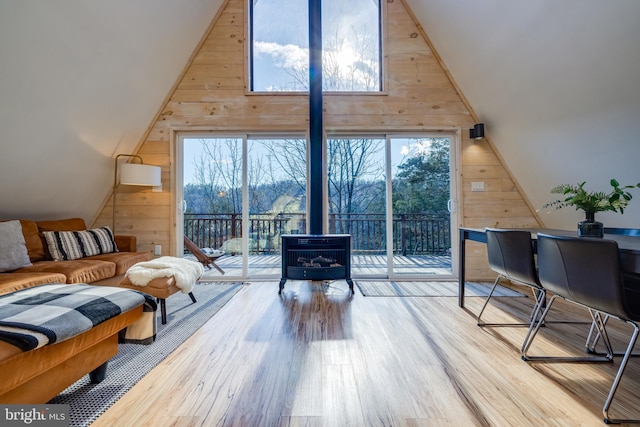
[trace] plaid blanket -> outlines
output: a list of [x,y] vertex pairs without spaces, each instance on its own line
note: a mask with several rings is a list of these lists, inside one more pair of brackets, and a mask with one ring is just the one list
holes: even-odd
[[142,304],[145,302],[145,296],[137,291],[123,288],[77,284],[49,284],[34,287],[0,296],[0,339],[16,346],[26,351],[69,339],[91,329],[92,327]]

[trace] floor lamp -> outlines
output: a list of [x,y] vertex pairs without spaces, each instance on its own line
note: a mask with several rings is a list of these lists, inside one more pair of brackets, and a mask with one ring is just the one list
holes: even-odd
[[[115,163],[113,189],[113,201],[112,206],[113,210],[112,217],[112,231],[115,235],[116,215],[116,199],[118,184],[144,186],[161,186],[161,169],[159,166],[145,165],[141,156],[137,155],[118,154],[115,159]],[[133,161],[137,160],[141,163],[124,163],[119,166],[119,159],[124,157],[132,159]]]

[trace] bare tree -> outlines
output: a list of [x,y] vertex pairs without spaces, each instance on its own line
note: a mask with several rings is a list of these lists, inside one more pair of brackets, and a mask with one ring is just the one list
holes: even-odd
[[328,156],[328,177],[330,213],[360,213],[367,210],[368,205],[377,197],[381,196],[374,183],[382,177],[384,169],[379,166],[378,155],[384,146],[377,140],[366,138],[348,138],[344,139],[331,139],[327,140]]
[[257,154],[249,156],[249,176],[256,176],[255,180],[249,179],[250,207],[252,212],[264,212],[273,210],[276,199],[282,195],[295,196],[301,196],[305,194],[306,185],[305,156],[305,141],[300,139],[260,139],[251,141],[250,147],[255,145]]
[[238,140],[230,138],[222,140],[218,139],[199,139],[202,146],[202,156],[194,159],[195,179],[197,185],[201,186],[205,195],[209,200],[208,204],[211,211],[215,210],[232,213],[241,212],[242,164],[242,147]]
[[297,188],[294,192],[300,193],[304,193],[306,188],[306,141],[303,139],[289,139],[277,139],[266,141],[263,146],[267,153],[268,162],[270,169],[269,173],[271,178],[271,182],[276,182],[284,179],[294,182]]

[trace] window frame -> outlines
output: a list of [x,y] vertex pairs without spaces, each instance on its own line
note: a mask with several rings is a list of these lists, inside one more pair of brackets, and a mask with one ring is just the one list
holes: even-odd
[[[388,95],[387,63],[387,59],[385,55],[386,47],[386,36],[387,8],[386,1],[382,0],[378,0],[378,54],[379,62],[378,77],[379,81],[378,90],[374,91],[329,91],[323,90],[323,95],[337,96],[362,95]],[[254,90],[253,65],[253,57],[254,53],[253,38],[253,0],[247,0],[245,3],[245,38],[246,66],[244,67],[245,73],[245,95],[270,95],[291,96],[308,95],[309,91],[300,90],[278,91]]]

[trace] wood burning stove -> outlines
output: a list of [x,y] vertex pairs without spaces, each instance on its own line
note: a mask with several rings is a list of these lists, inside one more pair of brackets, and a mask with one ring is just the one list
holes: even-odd
[[314,281],[343,279],[347,281],[352,295],[354,291],[353,284],[350,273],[350,262],[351,236],[342,234],[310,235],[294,234],[296,235],[282,235],[282,275],[279,285],[279,293],[281,293],[287,279],[308,280]]

